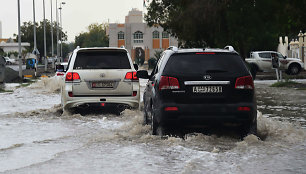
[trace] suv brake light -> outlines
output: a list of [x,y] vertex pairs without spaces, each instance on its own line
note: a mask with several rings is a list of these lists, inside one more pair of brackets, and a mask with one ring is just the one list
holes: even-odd
[[127,72],[125,76],[125,80],[129,80],[138,81],[139,80],[137,76],[136,75],[137,72],[135,71],[131,72]]
[[66,76],[65,81],[71,81],[71,82],[76,80],[80,80],[80,77],[78,73],[74,72],[68,72]]
[[253,80],[251,76],[243,76],[245,77],[240,77],[236,79],[235,88],[238,89],[254,89],[254,85]]
[[160,82],[159,85],[159,90],[170,89],[180,89],[179,83],[177,78],[165,76],[161,76]]

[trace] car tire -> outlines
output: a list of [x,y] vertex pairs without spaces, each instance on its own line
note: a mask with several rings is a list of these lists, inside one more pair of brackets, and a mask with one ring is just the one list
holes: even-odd
[[290,64],[288,71],[290,75],[295,75],[299,74],[299,73],[301,69],[301,67],[300,66],[296,64],[292,64],[291,66]]
[[250,71],[253,78],[253,80],[255,80],[258,69],[257,65],[251,64],[250,67]]
[[157,110],[156,111],[155,107],[152,103],[151,110],[151,120],[149,120],[151,123],[151,127],[152,135],[155,135],[162,136],[166,135],[165,127],[163,125],[161,121],[157,121],[157,116],[156,118]]
[[248,135],[252,134],[256,136],[257,134],[257,118],[256,120],[252,122],[247,125],[242,127],[241,138],[243,138],[247,136]]

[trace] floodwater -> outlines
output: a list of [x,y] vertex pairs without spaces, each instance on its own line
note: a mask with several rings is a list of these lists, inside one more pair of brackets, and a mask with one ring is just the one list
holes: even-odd
[[[306,173],[306,140],[305,117],[305,97],[297,98],[305,95],[305,91],[290,90],[290,96],[283,96],[288,90],[271,88],[266,84],[256,84],[258,96],[258,127],[259,137],[250,134],[243,140],[231,135],[206,135],[199,133],[193,133],[186,135],[184,139],[173,137],[160,137],[150,135],[150,127],[143,125],[142,111],[125,110],[120,116],[109,114],[99,114],[83,116],[76,114],[62,114],[59,97],[54,88],[47,89],[43,87],[47,83],[38,83],[34,86],[16,90],[13,94],[1,94],[1,105],[4,99],[12,95],[22,98],[21,93],[27,88],[28,93],[35,92],[32,98],[27,98],[28,103],[39,100],[35,96],[40,94],[41,102],[48,103],[45,96],[50,96],[52,102],[38,108],[34,111],[6,103],[7,108],[12,107],[19,110],[12,111],[6,110],[0,113],[0,172],[7,173],[139,173],[200,173]],[[39,85],[44,89],[38,90]],[[142,81],[142,90],[145,85]]]

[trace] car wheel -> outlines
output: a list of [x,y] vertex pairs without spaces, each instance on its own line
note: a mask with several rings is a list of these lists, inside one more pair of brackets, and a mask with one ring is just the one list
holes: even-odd
[[241,138],[243,138],[248,135],[252,134],[256,136],[257,134],[257,118],[255,121],[247,125],[242,127]]
[[289,66],[289,71],[291,75],[297,75],[300,71],[301,67],[298,65],[294,64]]
[[156,115],[157,113],[155,112],[157,112],[152,105],[151,120],[151,127],[152,135],[154,135],[163,136],[167,134],[166,129],[161,121],[157,121]]
[[148,118],[152,121],[150,122],[151,124],[151,131],[152,135],[156,135],[157,131],[158,124],[157,123],[155,114],[155,110],[153,105],[152,103],[151,110],[148,116],[151,118]]
[[253,78],[255,80],[258,69],[258,67],[256,65],[252,64],[250,66],[250,71]]

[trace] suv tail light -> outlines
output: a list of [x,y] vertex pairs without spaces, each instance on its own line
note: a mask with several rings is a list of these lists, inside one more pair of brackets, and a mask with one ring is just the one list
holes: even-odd
[[66,75],[65,81],[70,81],[71,82],[76,80],[80,80],[80,77],[78,73],[74,72],[68,72]]
[[137,80],[139,80],[137,76],[136,75],[137,72],[135,71],[131,72],[127,72],[125,76],[125,80],[139,81]]
[[57,71],[56,76],[62,76],[66,74],[63,72],[58,72]]
[[160,82],[159,85],[159,90],[170,89],[180,89],[179,83],[177,78],[165,76],[161,76]]
[[238,89],[254,89],[254,85],[253,80],[251,76],[243,76],[245,77],[240,77],[236,79],[235,88]]

